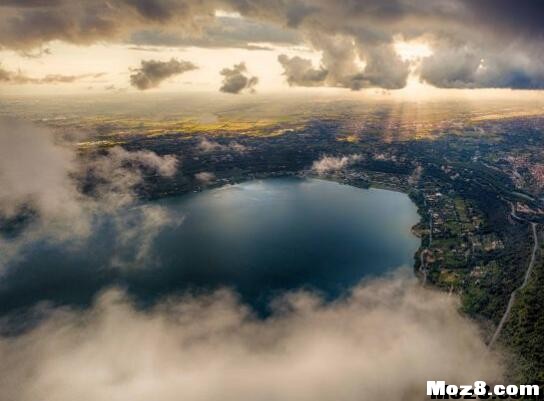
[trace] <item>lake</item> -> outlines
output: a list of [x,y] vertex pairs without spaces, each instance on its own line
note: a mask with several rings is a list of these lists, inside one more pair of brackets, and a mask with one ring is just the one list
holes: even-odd
[[[65,247],[53,244],[35,244],[26,251],[26,257],[13,264],[0,282],[0,314],[44,300],[62,304],[86,305],[103,287],[121,285],[145,305],[161,296],[187,290],[199,291],[226,286],[236,289],[245,301],[259,310],[265,310],[270,299],[286,290],[305,288],[317,291],[329,299],[336,297],[366,277],[381,275],[402,266],[412,266],[414,255],[421,241],[411,233],[411,227],[419,221],[416,207],[406,194],[380,189],[362,189],[318,179],[276,178],[249,182],[153,202],[178,217],[181,224],[162,226],[148,242],[126,240],[119,246],[119,234],[107,220],[98,223],[96,232],[83,247]],[[118,259],[137,255],[144,245],[147,252],[144,266],[133,267],[124,265],[111,267],[112,254],[119,253]]]

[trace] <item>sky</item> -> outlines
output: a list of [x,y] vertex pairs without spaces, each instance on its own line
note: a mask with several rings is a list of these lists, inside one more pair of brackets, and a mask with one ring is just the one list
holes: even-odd
[[544,88],[543,6],[539,1],[477,0],[271,0],[1,0],[0,5],[0,92],[4,94],[154,92],[220,92],[230,95],[276,92],[323,90],[370,93],[397,92],[411,95],[438,94],[437,89],[473,90],[492,89],[535,91]]

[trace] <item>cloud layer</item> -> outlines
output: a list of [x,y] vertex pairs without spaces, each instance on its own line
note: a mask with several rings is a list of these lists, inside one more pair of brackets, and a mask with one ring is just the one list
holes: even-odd
[[311,61],[297,56],[290,58],[286,55],[283,54],[278,57],[278,61],[283,67],[287,83],[291,86],[321,86],[323,85],[328,74],[328,70],[322,66],[319,68],[314,68]]
[[5,398],[15,401],[53,400],[58,401],[133,401],[154,399],[198,401],[217,400],[327,400],[360,401],[380,399],[409,401],[423,399],[426,380],[445,380],[449,383],[469,383],[477,379],[489,381],[500,380],[501,370],[498,358],[486,349],[475,326],[457,313],[453,298],[421,288],[412,278],[396,277],[364,283],[345,299],[327,305],[316,295],[302,292],[293,293],[276,300],[274,315],[265,320],[256,319],[229,291],[171,300],[148,311],[137,311],[121,292],[109,291],[102,295],[93,307],[85,311],[51,310],[48,318],[31,331],[14,338],[0,338],[0,386]]
[[61,215],[75,216],[80,212],[79,201],[79,195],[70,174],[76,173],[75,155],[69,147],[57,142],[49,130],[10,118],[2,118],[0,122],[0,215],[7,217],[12,217],[18,213],[26,206],[36,209],[38,213],[46,218],[56,218]]
[[[76,149],[73,144],[61,141],[48,129],[15,119],[0,119],[0,221],[11,222],[27,219],[28,223],[16,237],[6,236],[4,231],[0,231],[0,271],[27,246],[37,241],[68,242],[84,246],[85,239],[92,234],[96,215],[107,215],[116,226],[122,244],[125,237],[141,239],[142,249],[146,249],[145,243],[149,241],[149,235],[157,232],[157,227],[168,221],[178,225],[178,217],[167,219],[159,206],[135,209],[132,214],[119,213],[124,209],[134,204],[137,198],[136,189],[144,182],[143,170],[165,177],[171,177],[177,172],[179,161],[173,156],[161,156],[149,151],[128,151],[120,147],[114,147],[86,158],[76,157]],[[139,226],[138,235],[130,234]],[[135,256],[139,261],[143,260],[143,254]]]
[[49,74],[43,77],[39,78],[29,76],[20,71],[15,72],[4,69],[0,66],[0,83],[21,84],[49,84],[70,83],[89,78],[99,78],[107,74],[103,73],[83,74],[75,75]]
[[294,45],[302,42],[296,30],[283,27],[264,21],[255,21],[234,17],[218,16],[212,19],[208,18],[201,19],[202,26],[200,30],[181,31],[174,29],[154,29],[150,27],[133,33],[128,40],[131,43],[143,46],[194,46],[208,48],[241,48],[249,50],[270,50],[269,44],[282,45]]
[[[399,37],[405,40],[425,40],[435,51],[425,61],[420,77],[436,86],[469,88],[486,87],[506,87],[528,89],[544,88],[544,48],[542,44],[544,9],[540,2],[528,0],[512,1],[424,0],[365,0],[354,2],[323,0],[290,0],[279,2],[224,0],[114,0],[99,2],[56,0],[50,2],[23,0],[2,2],[0,16],[0,47],[27,50],[54,40],[85,44],[106,40],[127,43],[177,46],[234,47],[252,48],[251,37],[261,46],[267,43],[293,44],[304,43],[322,52],[321,68],[313,69],[300,59],[282,60],[289,83],[293,85],[314,86],[319,84],[357,89],[375,86],[390,89],[403,88],[410,71],[410,65],[398,57],[393,45]],[[217,9],[238,14],[244,18],[215,16]],[[143,88],[153,86],[153,80],[146,80],[144,73]]]

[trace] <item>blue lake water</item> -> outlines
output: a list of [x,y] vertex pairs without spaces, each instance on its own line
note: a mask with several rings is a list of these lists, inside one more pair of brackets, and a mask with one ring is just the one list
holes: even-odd
[[[117,233],[107,224],[102,224],[84,248],[66,248],[49,244],[34,246],[24,258],[11,267],[0,283],[0,314],[44,300],[63,303],[86,305],[100,289],[114,285],[123,286],[141,302],[151,302],[161,296],[188,290],[198,291],[227,286],[236,289],[245,301],[259,309],[264,308],[271,298],[285,290],[307,288],[321,292],[327,298],[334,298],[366,277],[383,274],[401,266],[412,266],[414,254],[421,242],[409,230],[419,219],[416,207],[405,194],[379,189],[361,189],[323,180],[291,178],[278,178],[250,182],[154,202],[184,218],[182,225],[165,225],[154,238],[149,248],[149,261],[146,266],[114,268],[110,266],[112,253],[118,252]],[[135,254],[140,250],[128,247],[124,253]]]

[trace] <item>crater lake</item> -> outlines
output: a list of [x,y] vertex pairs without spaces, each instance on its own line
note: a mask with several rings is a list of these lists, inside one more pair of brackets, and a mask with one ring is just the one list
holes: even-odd
[[0,313],[5,314],[46,300],[54,304],[87,305],[103,289],[119,285],[144,306],[166,295],[178,294],[188,290],[199,292],[224,287],[235,289],[246,303],[264,312],[270,300],[284,291],[303,288],[319,292],[327,299],[333,299],[366,277],[382,275],[402,266],[411,267],[420,241],[410,230],[419,220],[416,207],[406,194],[382,189],[361,189],[326,180],[294,178],[275,178],[247,182],[142,204],[113,216],[99,216],[94,223],[93,233],[81,243],[40,242],[27,245],[20,256],[10,263],[0,285]]

